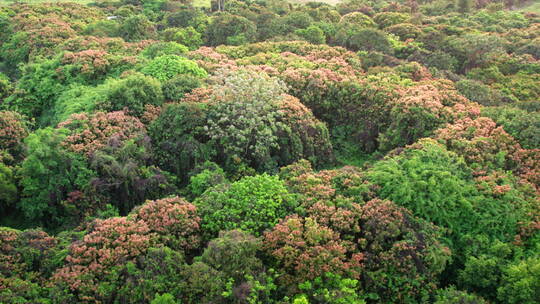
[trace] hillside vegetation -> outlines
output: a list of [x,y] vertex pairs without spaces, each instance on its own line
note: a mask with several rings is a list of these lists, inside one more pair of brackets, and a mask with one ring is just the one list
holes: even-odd
[[323,3],[275,0],[174,1],[170,0],[101,0],[45,3],[41,1],[1,2],[0,18],[0,303],[62,303],[362,304],[389,303],[540,304],[540,16],[535,2],[482,0],[386,1],[354,0]]

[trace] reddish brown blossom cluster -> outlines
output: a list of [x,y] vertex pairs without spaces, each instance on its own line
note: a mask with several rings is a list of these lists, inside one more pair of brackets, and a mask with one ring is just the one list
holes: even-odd
[[[0,230],[0,276],[11,277],[19,277],[24,278],[27,272],[32,271],[38,272],[43,270],[41,267],[45,260],[51,258],[50,254],[54,248],[58,243],[57,239],[40,230],[31,230],[21,231],[2,227]],[[45,280],[45,276],[38,276],[38,279]],[[27,255],[32,252],[32,256]]]
[[322,275],[327,272],[346,275],[359,279],[361,264],[363,257],[362,253],[354,253],[350,259],[347,254],[349,250],[341,240],[339,234],[326,227],[320,225],[312,218],[303,218],[293,215],[285,219],[274,227],[272,231],[265,234],[264,246],[275,259],[277,259],[285,273],[281,279],[291,287],[305,280],[310,280]]
[[108,275],[113,271],[115,266],[121,266],[145,254],[150,247],[157,246],[171,246],[177,250],[188,250],[196,248],[199,243],[198,233],[200,220],[196,213],[195,206],[178,197],[149,201],[126,217],[116,217],[103,220],[97,219],[90,226],[87,233],[81,241],[73,243],[70,248],[66,266],[57,270],[52,279],[52,283],[67,286],[71,291],[76,291],[81,301],[100,301],[100,294],[96,287]]
[[476,170],[485,170],[496,165],[501,168],[510,169],[515,167],[513,156],[520,148],[519,144],[514,139],[514,138],[504,131],[502,127],[498,127],[494,121],[489,118],[481,117],[476,119],[467,118],[459,120],[452,124],[447,125],[446,127],[436,131],[435,138],[440,142],[446,145],[448,149],[455,152],[464,157],[467,163],[472,165]]
[[67,120],[58,125],[59,128],[67,128],[72,132],[64,141],[65,145],[71,150],[78,153],[83,153],[88,155],[108,144],[113,140],[117,142],[122,142],[129,139],[136,138],[145,132],[145,127],[137,118],[127,115],[121,111],[107,113],[99,112],[92,114],[80,113],[82,114],[74,114]]
[[154,232],[158,235],[157,239],[159,243],[164,244],[171,248],[187,250],[192,250],[198,248],[200,241],[200,237],[198,234],[200,219],[197,215],[195,206],[178,197],[174,197],[153,201],[149,201],[134,211],[136,220],[143,220],[150,228]]
[[28,135],[28,127],[25,122],[23,117],[19,113],[11,111],[0,111],[0,150],[5,149],[10,151],[16,148],[21,144],[23,139]]

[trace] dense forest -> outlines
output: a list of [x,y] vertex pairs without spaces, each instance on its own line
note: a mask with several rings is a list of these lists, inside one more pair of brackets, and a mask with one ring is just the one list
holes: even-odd
[[399,303],[474,304],[540,304],[540,6],[532,0],[359,0],[318,2],[275,0],[179,0],[99,0],[49,2],[35,1],[0,2],[0,303],[127,303],[350,304]]

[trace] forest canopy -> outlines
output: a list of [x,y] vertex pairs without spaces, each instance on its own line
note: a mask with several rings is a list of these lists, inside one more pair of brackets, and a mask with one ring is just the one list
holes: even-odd
[[0,2],[0,303],[62,303],[363,304],[391,303],[540,304],[540,6],[532,0],[353,0],[316,2],[276,0],[142,0],[28,1]]

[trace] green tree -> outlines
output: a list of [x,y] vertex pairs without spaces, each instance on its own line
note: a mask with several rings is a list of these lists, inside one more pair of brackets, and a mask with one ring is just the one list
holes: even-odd
[[88,186],[89,182],[96,174],[89,169],[83,157],[65,149],[62,144],[68,133],[66,129],[57,129],[47,128],[38,130],[28,136],[25,140],[27,148],[27,156],[23,162],[19,171],[21,176],[22,198],[17,207],[23,212],[27,219],[48,227],[64,224],[71,224],[64,219],[83,211],[79,209],[83,207],[72,204],[67,200],[70,193],[83,190]]
[[207,76],[206,71],[198,66],[196,62],[190,60],[176,55],[163,55],[154,59],[144,66],[141,71],[142,73],[153,77],[163,82],[164,82],[182,74],[203,78]]
[[220,231],[225,230],[240,229],[256,235],[261,235],[263,231],[272,227],[282,218],[289,214],[294,210],[296,202],[293,196],[289,194],[282,181],[276,176],[263,175],[249,176],[231,184],[223,184],[209,189],[195,201],[202,219],[202,228],[208,236],[217,236]]

